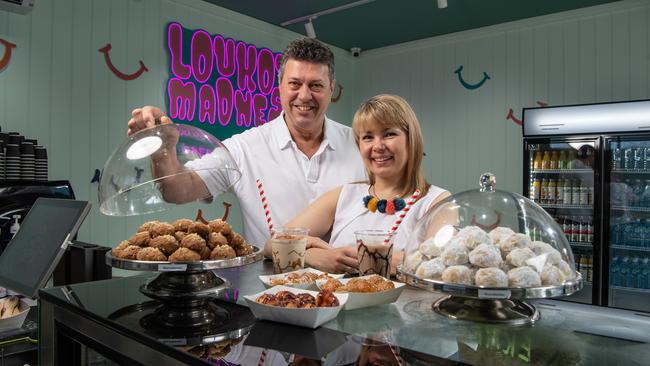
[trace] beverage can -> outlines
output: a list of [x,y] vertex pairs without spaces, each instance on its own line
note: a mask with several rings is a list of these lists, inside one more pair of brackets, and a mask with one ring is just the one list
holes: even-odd
[[650,170],[650,147],[646,147],[644,150],[644,170]]
[[572,204],[572,185],[571,180],[567,178],[567,179],[564,180],[563,189],[564,190],[563,197],[563,204],[568,205]]
[[575,205],[579,205],[580,203],[580,179],[576,179],[572,181],[572,183],[571,204]]
[[570,241],[574,242],[578,242],[579,241],[580,227],[580,218],[576,216],[572,216],[571,219],[572,222],[571,237]]
[[633,169],[638,170],[642,170],[644,166],[644,156],[643,158],[644,152],[644,148],[639,147],[633,149],[633,154],[634,164]]
[[625,149],[621,149],[623,150],[623,168],[626,169],[633,169],[634,165],[633,154],[633,149],[629,148]]
[[620,169],[621,167],[621,148],[617,147],[613,149],[612,150],[611,169],[616,170]]
[[593,220],[591,216],[590,216],[587,221],[587,231],[586,242],[588,243],[592,243],[593,245],[594,239],[594,231]]

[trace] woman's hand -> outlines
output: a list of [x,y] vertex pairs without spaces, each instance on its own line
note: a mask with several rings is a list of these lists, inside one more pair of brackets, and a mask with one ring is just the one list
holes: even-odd
[[332,249],[332,246],[328,243],[321,239],[317,237],[309,236],[307,236],[307,242],[306,249],[315,248],[328,249]]
[[317,248],[311,248],[306,251],[305,262],[306,266],[330,273],[347,273],[352,272],[358,269],[357,252],[356,247],[342,247],[329,249]]

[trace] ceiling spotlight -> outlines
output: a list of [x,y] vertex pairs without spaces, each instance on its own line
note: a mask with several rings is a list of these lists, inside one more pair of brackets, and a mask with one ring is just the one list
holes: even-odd
[[438,8],[447,8],[448,4],[447,5],[447,0],[437,0],[437,4]]
[[312,22],[312,18],[310,18],[308,22],[304,24],[307,37],[312,38],[317,38],[316,35],[313,23]]

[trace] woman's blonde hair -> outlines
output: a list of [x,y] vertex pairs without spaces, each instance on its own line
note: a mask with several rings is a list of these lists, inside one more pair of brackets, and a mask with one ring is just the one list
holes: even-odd
[[[414,192],[417,187],[421,192],[420,197],[424,197],[427,193],[430,185],[426,180],[422,172],[421,165],[423,154],[423,141],[422,134],[418,119],[408,102],[399,96],[387,94],[379,94],[362,103],[355,113],[352,125],[357,146],[366,126],[371,123],[376,123],[383,128],[398,128],[407,134],[408,156],[405,174],[400,183],[401,195],[405,196]],[[367,170],[369,184],[373,185],[375,181],[374,174]]]

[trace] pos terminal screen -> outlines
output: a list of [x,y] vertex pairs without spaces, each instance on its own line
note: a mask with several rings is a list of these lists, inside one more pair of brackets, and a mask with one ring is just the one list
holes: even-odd
[[29,297],[36,297],[39,289],[43,287],[51,275],[68,245],[69,240],[75,235],[90,209],[90,203],[85,201],[45,198],[38,198],[34,203],[22,223],[20,229],[10,242],[0,257],[0,285],[11,290]]

